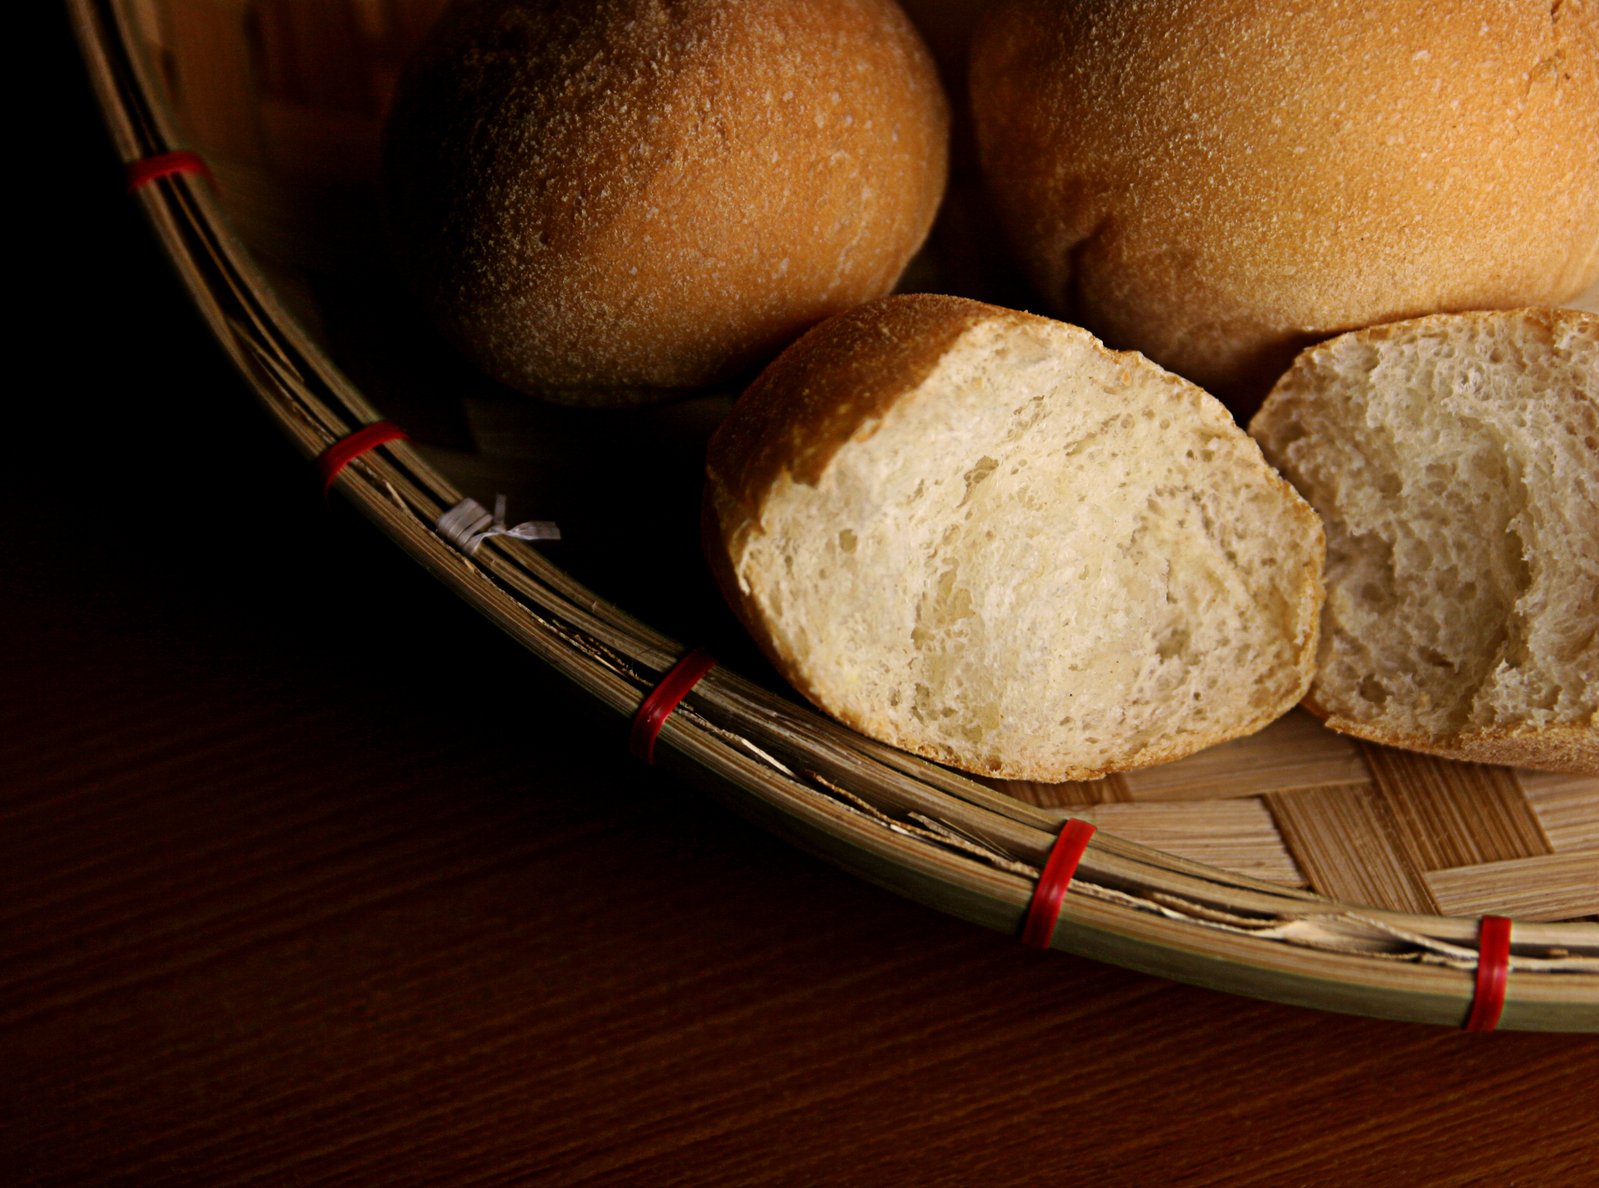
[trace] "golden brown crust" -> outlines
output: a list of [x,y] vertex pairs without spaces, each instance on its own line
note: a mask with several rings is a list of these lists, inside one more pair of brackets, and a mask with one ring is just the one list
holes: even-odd
[[665,389],[698,386],[748,370],[820,318],[888,291],[928,231],[942,190],[946,165],[947,107],[926,49],[891,0],[818,0],[797,6],[776,0],[464,0],[452,8],[402,84],[385,145],[387,219],[398,262],[447,334],[497,379],[523,389]]
[[1373,344],[1431,338],[1441,341],[1485,330],[1510,317],[1525,328],[1538,331],[1543,341],[1550,342],[1567,333],[1580,334],[1599,342],[1599,314],[1573,308],[1528,307],[1511,310],[1475,310],[1427,315],[1421,317],[1371,326],[1328,340],[1306,350],[1303,355],[1307,363],[1326,355],[1342,337]]
[[1379,730],[1369,723],[1328,714],[1309,696],[1301,704],[1333,730],[1366,741],[1454,760],[1575,774],[1599,776],[1599,722],[1563,724],[1536,729],[1471,731],[1443,738],[1416,733]]
[[1332,0],[1301,11],[1237,0],[1012,0],[980,29],[973,52],[972,96],[986,171],[1009,234],[1048,300],[1116,346],[1131,346],[1215,392],[1256,402],[1297,349],[1331,333],[1440,310],[1559,303],[1599,278],[1599,17],[1594,0],[1416,5],[1404,0]]
[[755,514],[761,496],[783,472],[802,482],[813,483],[836,451],[864,425],[916,386],[935,366],[960,335],[989,316],[1030,317],[963,298],[912,293],[865,304],[814,327],[773,361],[740,397],[737,413],[724,421],[708,444],[708,470],[729,495]]

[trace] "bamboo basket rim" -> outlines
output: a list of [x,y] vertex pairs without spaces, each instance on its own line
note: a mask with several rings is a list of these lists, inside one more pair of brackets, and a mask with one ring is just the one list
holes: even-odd
[[[1062,817],[930,763],[873,742],[718,665],[698,683],[661,728],[656,747],[663,765],[694,780],[731,807],[806,849],[884,887],[960,917],[1015,934]],[[1238,875],[1118,838],[1102,829],[1083,856],[1050,946],[1176,980],[1280,1002],[1363,1015],[1459,1026],[1468,1014],[1475,988],[1477,919],[1366,908]],[[395,441],[345,467],[338,482],[345,496],[388,537],[480,613],[611,711],[631,717],[685,648],[620,608],[600,599],[534,549],[516,541],[490,540],[471,558],[444,540],[433,525],[463,496],[409,444]],[[189,175],[142,186],[136,197],[216,340],[301,454],[310,459],[381,413],[282,307],[207,184]],[[1501,1028],[1599,1032],[1599,924],[1516,922]],[[132,29],[126,0],[68,0],[73,25],[115,147],[125,164],[182,148]]]

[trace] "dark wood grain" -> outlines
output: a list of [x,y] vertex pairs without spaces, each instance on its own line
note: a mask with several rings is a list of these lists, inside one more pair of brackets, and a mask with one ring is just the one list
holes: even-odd
[[1331,1016],[1211,994],[1017,944],[895,899],[798,854],[625,756],[622,722],[597,717],[338,506],[324,512],[308,480],[205,340],[125,200],[71,66],[55,84],[73,186],[105,197],[40,223],[71,234],[79,267],[26,281],[44,308],[77,310],[83,347],[58,352],[62,389],[36,417],[14,420],[0,527],[6,640],[0,703],[0,1161],[8,1183],[160,1182],[945,1183],[1580,1183],[1594,1178],[1599,1042],[1560,1036],[1481,1035]]

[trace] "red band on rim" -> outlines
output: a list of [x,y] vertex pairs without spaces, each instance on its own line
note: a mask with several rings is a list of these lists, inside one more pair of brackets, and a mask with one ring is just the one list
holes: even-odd
[[185,174],[199,174],[209,181],[213,180],[208,167],[198,154],[185,150],[176,150],[129,162],[126,167],[128,191],[132,192],[162,177]]
[[652,763],[655,740],[666,720],[682,700],[716,663],[713,657],[696,647],[680,658],[639,706],[632,723],[629,741],[629,750],[647,763]]
[[1479,926],[1479,949],[1475,990],[1469,1014],[1463,1026],[1464,1030],[1478,1032],[1493,1031],[1498,1024],[1505,1001],[1508,977],[1512,920],[1501,916],[1483,916]]
[[1049,947],[1065,896],[1090,839],[1096,831],[1096,826],[1084,820],[1073,818],[1066,821],[1052,847],[1035,888],[1024,919],[1020,939],[1025,944],[1041,948]]
[[390,421],[382,420],[367,425],[329,446],[315,461],[325,494],[331,490],[333,482],[345,466],[356,457],[386,442],[406,438],[405,433]]

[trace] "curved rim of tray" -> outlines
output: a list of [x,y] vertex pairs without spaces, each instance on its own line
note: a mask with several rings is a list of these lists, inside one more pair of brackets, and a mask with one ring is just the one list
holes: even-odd
[[[1016,935],[1061,817],[869,740],[718,665],[697,684],[660,730],[657,761],[698,783],[744,816],[876,884],[962,918]],[[1081,861],[1050,946],[1178,981],[1280,1002],[1370,1016],[1460,1026],[1470,1010],[1476,982],[1478,920],[1367,909],[1236,875],[1098,832]],[[494,538],[470,558],[440,537],[433,524],[463,497],[410,446],[396,441],[359,457],[339,475],[343,495],[396,544],[514,639],[616,713],[630,717],[685,649],[587,590],[527,545]],[[309,458],[381,415],[279,305],[203,179],[174,175],[139,188],[137,198],[218,342],[303,456]],[[1599,923],[1516,923],[1501,1028],[1599,1032]],[[68,0],[79,43],[117,150],[126,164],[180,148],[133,41],[127,14],[115,0]]]

